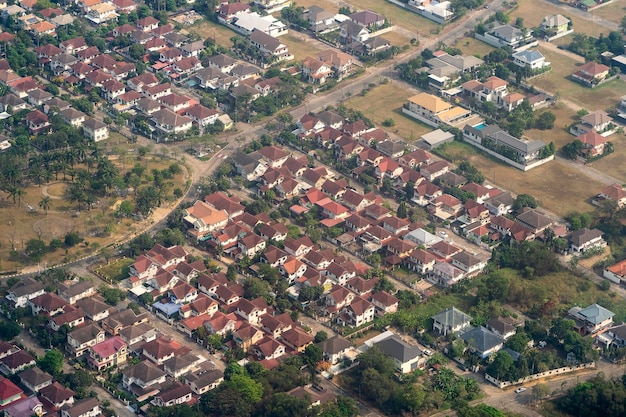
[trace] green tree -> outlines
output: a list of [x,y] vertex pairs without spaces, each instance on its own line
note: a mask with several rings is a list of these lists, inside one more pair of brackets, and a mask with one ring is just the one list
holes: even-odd
[[49,196],[45,196],[39,201],[38,205],[40,208],[44,210],[46,217],[48,213],[49,208],[50,210],[52,200],[51,199]]
[[27,241],[25,249],[25,253],[29,258],[35,262],[40,261],[43,256],[47,253],[47,248],[46,243],[39,239],[31,239]]
[[527,194],[519,194],[515,200],[512,208],[516,211],[520,210],[526,207],[535,208],[539,205],[538,204],[537,200],[531,195]]
[[0,337],[2,340],[9,341],[11,340],[21,333],[21,328],[16,322],[10,321],[12,322],[0,322]]
[[326,340],[328,337],[328,336],[327,332],[321,330],[317,332],[314,337],[314,343],[319,343]]
[[52,375],[58,375],[61,371],[63,366],[64,360],[63,353],[56,349],[52,349],[47,352],[44,356],[37,361],[39,366],[42,370],[51,374]]

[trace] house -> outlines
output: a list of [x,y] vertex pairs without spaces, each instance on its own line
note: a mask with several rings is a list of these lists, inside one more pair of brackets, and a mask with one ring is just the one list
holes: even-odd
[[153,113],[151,120],[160,131],[167,134],[178,134],[187,132],[192,126],[192,119],[186,116],[182,116],[166,108],[164,108]]
[[312,343],[314,338],[310,335],[302,330],[298,328],[291,328],[281,334],[281,341],[288,347],[297,352],[303,352],[308,345]]
[[246,3],[240,2],[233,2],[231,3],[222,4],[217,11],[218,20],[223,23],[230,23],[235,17],[238,13],[243,12],[250,12],[250,5]]
[[7,378],[0,377],[0,407],[5,407],[21,399],[25,396],[22,390]]
[[46,401],[50,403],[53,408],[60,409],[61,407],[73,405],[75,400],[74,398],[75,392],[59,383],[57,380],[48,386],[41,389],[39,393],[41,399]]
[[244,298],[240,299],[237,303],[234,312],[248,322],[254,325],[258,325],[261,317],[267,313],[268,307],[263,297],[259,297],[250,301]]
[[5,375],[14,375],[22,371],[27,368],[34,366],[36,362],[35,358],[28,353],[22,350],[18,350],[18,351],[10,355],[4,357],[0,359],[0,371]]
[[31,134],[37,134],[46,130],[50,127],[50,124],[48,116],[38,110],[30,111],[26,116],[25,121],[28,128]]
[[433,330],[444,336],[451,334],[461,333],[471,328],[470,324],[473,319],[468,315],[454,307],[451,307],[431,317],[433,320]]
[[411,252],[409,258],[405,260],[405,264],[412,270],[421,274],[424,275],[432,271],[436,263],[437,257],[429,252],[423,249],[419,248]]
[[60,416],[63,417],[96,417],[101,414],[101,410],[99,401],[95,398],[90,397],[78,401],[73,405],[71,407],[62,409]]
[[548,15],[543,17],[542,22],[540,26],[541,30],[549,37],[551,37],[563,34],[570,30],[571,22],[569,19],[559,14],[554,15]]
[[10,93],[0,97],[0,111],[9,112],[13,114],[14,113],[20,110],[26,109],[28,105],[26,101],[23,100],[17,96]]
[[310,26],[310,29],[316,33],[324,33],[332,30],[336,28],[338,24],[335,18],[335,14],[320,7],[316,5],[312,5],[304,12],[303,16],[308,22]]
[[253,0],[252,4],[257,6],[261,9],[267,13],[272,13],[280,10],[292,4],[287,0]]
[[39,416],[43,415],[46,411],[41,401],[36,397],[31,397],[13,403],[3,409],[5,416],[10,417],[30,417],[34,415]]
[[286,347],[271,336],[266,336],[255,344],[252,349],[253,354],[257,357],[258,360],[269,360],[276,359],[286,354]]
[[76,304],[76,302],[84,298],[90,297],[96,294],[96,288],[94,284],[90,281],[81,281],[77,283],[72,285],[67,285],[63,283],[58,284],[57,290],[59,295],[62,299],[66,301],[70,304]]
[[53,383],[54,379],[51,375],[46,372],[42,371],[40,368],[35,366],[26,370],[22,371],[19,375],[21,383],[34,393],[38,393],[39,391]]
[[207,61],[209,68],[213,68],[217,69],[226,74],[230,74],[232,70],[239,63],[229,56],[224,54],[219,54],[209,57]]
[[156,339],[159,334],[159,331],[148,323],[144,322],[133,326],[130,326],[120,330],[118,334],[122,339],[130,348],[132,352],[137,353],[142,344]]
[[[502,216],[510,213],[514,202],[514,199],[510,192],[504,192],[487,199],[484,202],[485,205],[494,216]],[[626,192],[625,195],[626,198]]]
[[288,46],[282,43],[276,38],[258,29],[254,29],[248,38],[252,45],[258,49],[261,54],[267,56],[269,61],[273,63],[293,59],[293,56],[289,52]]
[[486,328],[501,336],[506,340],[510,337],[516,334],[516,329],[519,324],[514,318],[508,317],[497,317],[488,321],[486,324]]
[[610,68],[606,65],[590,61],[580,66],[577,71],[572,74],[572,79],[582,84],[587,86],[592,87],[604,81],[608,75]]
[[224,379],[224,375],[222,371],[218,369],[214,369],[210,367],[201,365],[199,369],[184,376],[185,383],[188,384],[192,391],[197,395],[201,395],[217,387]]
[[376,309],[376,314],[381,317],[387,314],[395,313],[397,311],[399,303],[399,299],[385,291],[380,291],[373,293],[370,300]]
[[381,15],[369,10],[363,10],[349,15],[350,20],[355,23],[362,25],[373,31],[380,29],[386,22],[386,18]]
[[[229,332],[235,331],[235,324],[237,321],[237,316],[233,313],[227,315],[219,311],[214,314],[208,322],[205,322],[204,326],[209,334],[219,334],[225,336]],[[219,290],[227,287],[221,286],[217,289]]]
[[109,138],[109,132],[108,125],[94,118],[88,118],[83,122],[82,126],[84,135],[87,139],[98,142]]
[[29,300],[28,303],[30,305],[33,315],[42,314],[49,316],[53,316],[59,314],[63,312],[68,303],[55,294],[53,293],[45,293]]
[[483,60],[474,56],[451,55],[443,51],[436,51],[433,58],[425,61],[429,68],[428,71],[429,86],[433,87],[434,89],[441,90],[448,88],[458,80],[462,74],[471,72],[484,64]]
[[151,403],[159,407],[167,407],[190,402],[192,399],[192,390],[188,385],[177,382],[169,388],[165,390],[160,391],[160,393],[155,396]]
[[493,353],[495,353],[503,347],[505,339],[501,335],[490,330],[484,327],[480,326],[464,333],[460,336],[466,343],[469,349],[479,356],[482,360],[488,357]]
[[259,154],[252,155],[237,151],[233,154],[232,159],[236,170],[239,174],[244,176],[249,181],[253,181],[262,175],[267,170],[268,166],[265,161],[262,160]]
[[70,329],[81,325],[85,323],[85,315],[83,311],[79,308],[73,306],[68,304],[65,308],[63,313],[56,315],[49,320],[48,326],[54,331],[59,331],[61,327],[66,326]]
[[464,272],[465,277],[471,277],[481,273],[488,264],[488,259],[483,259],[466,251],[463,251],[452,256],[452,265],[458,268]]
[[126,368],[122,372],[122,383],[124,388],[128,390],[140,399],[146,394],[152,394],[158,392],[161,384],[165,383],[166,379],[166,373],[162,370],[151,363],[150,361],[145,360],[136,364]]
[[474,116],[470,111],[453,105],[440,98],[427,93],[421,93],[409,98],[407,103],[402,108],[403,113],[415,118],[430,126],[437,128],[441,125],[447,125],[453,127],[458,127],[466,120]]
[[275,316],[268,314],[263,315],[260,320],[260,325],[263,331],[264,331],[271,336],[276,339],[280,338],[281,334],[286,331],[290,329],[295,325],[293,321],[287,312]]
[[279,20],[270,15],[261,16],[258,12],[247,12],[242,12],[236,13],[229,26],[234,30],[246,36],[251,34],[255,29],[263,32],[271,36],[279,36],[288,33],[288,27]]
[[540,212],[539,210],[535,209],[526,208],[521,214],[517,215],[515,220],[519,223],[533,232],[538,233],[544,230],[549,227],[553,224],[552,220],[547,216]]
[[309,56],[304,59],[302,66],[302,73],[304,78],[309,82],[322,85],[326,83],[326,82],[333,74],[331,67],[323,62],[315,58]]
[[353,345],[348,340],[343,337],[339,335],[336,335],[316,344],[322,351],[324,360],[328,362],[332,365],[338,364],[345,356],[347,352],[353,349]]
[[362,25],[349,20],[344,22],[340,24],[340,28],[339,39],[342,44],[362,43],[369,39],[370,32],[366,27]]
[[591,131],[599,133],[603,133],[609,130],[613,121],[606,112],[600,110],[598,111],[591,112],[581,117],[581,123],[575,125],[570,128],[570,133],[579,136]]
[[524,51],[515,52],[512,56],[514,64],[520,67],[524,68],[528,68],[531,70],[538,70],[550,66],[550,63],[546,61],[544,56],[539,51],[535,50],[526,50]]
[[117,19],[118,15],[116,12],[116,8],[113,4],[109,3],[100,3],[92,6],[85,16],[90,21],[97,25],[102,24],[114,19]]
[[615,203],[616,209],[620,209],[626,205],[626,190],[619,184],[613,184],[601,190],[600,192],[592,201],[594,205],[602,205],[606,201],[610,201]]
[[97,325],[92,323],[72,331],[68,333],[66,350],[75,357],[79,357],[86,353],[90,347],[105,340],[105,333],[103,329]]
[[394,364],[396,369],[400,374],[404,374],[412,372],[418,369],[419,361],[422,354],[421,350],[416,346],[412,346],[403,341],[400,337],[394,334],[374,344],[383,352],[384,355],[393,359]]
[[207,126],[212,125],[217,121],[219,114],[217,110],[208,108],[199,104],[192,107],[188,108],[184,111],[184,115],[190,117],[201,129],[205,129]]
[[493,28],[482,35],[477,34],[477,38],[497,48],[508,46],[514,50],[529,45],[533,46],[537,44],[537,42],[532,35],[531,31],[522,31],[522,30],[510,25],[502,25]]
[[239,348],[246,352],[250,349],[249,348],[259,341],[264,337],[264,333],[262,331],[248,323],[243,323],[233,334],[233,340]]
[[584,252],[587,250],[597,248],[602,248],[606,247],[607,243],[602,237],[603,233],[597,229],[581,228],[583,229],[576,230],[570,233],[568,237],[571,252]]
[[617,283],[621,283],[622,279],[626,279],[626,259],[606,268],[603,272],[603,277],[613,282]]
[[350,303],[351,304],[344,306],[340,311],[337,320],[339,324],[357,327],[374,320],[376,311],[374,305],[357,295]]
[[575,330],[584,335],[590,335],[594,337],[598,334],[603,332],[613,324],[613,318],[615,314],[609,310],[597,304],[593,304],[585,308],[582,308],[577,306],[572,308],[568,311],[569,316],[575,320]]
[[30,277],[26,277],[10,287],[5,297],[6,299],[10,301],[12,307],[16,308],[19,307],[26,307],[29,301],[41,295],[45,294],[44,286],[41,282],[37,281]]

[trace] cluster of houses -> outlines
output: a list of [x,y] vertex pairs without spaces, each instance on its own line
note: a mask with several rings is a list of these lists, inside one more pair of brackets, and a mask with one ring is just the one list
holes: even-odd
[[608,150],[609,136],[616,132],[616,126],[608,114],[602,110],[598,110],[587,114],[580,117],[579,123],[572,125],[569,130],[571,134],[575,135],[577,140],[581,141],[583,146],[580,157],[586,159],[603,155]]
[[5,376],[0,376],[0,405],[5,416],[10,417],[24,417],[41,416],[45,414],[58,415],[65,417],[92,417],[101,415],[102,409],[98,399],[89,397],[82,399],[75,398],[75,392],[54,380],[54,377],[36,366],[36,362],[34,358],[16,346],[6,342],[0,342],[0,370]]
[[[76,359],[85,360],[90,368],[101,371],[113,367],[124,368],[131,357],[140,359],[140,363],[123,369],[123,386],[141,402],[152,397],[151,405],[162,406],[195,402],[198,396],[215,387],[223,380],[223,374],[202,357],[193,354],[192,350],[159,331],[148,323],[148,313],[136,314],[130,309],[119,310],[107,304],[98,296],[94,284],[89,281],[69,281],[59,285],[56,293],[46,293],[42,283],[31,278],[26,278],[9,289],[6,298],[11,308],[30,307],[34,315],[43,315],[49,319],[47,326],[51,332],[57,332],[64,326],[68,327],[66,350],[66,355]],[[100,403],[94,398],[74,402],[74,392],[58,383],[48,374],[35,367],[35,359],[21,350],[15,348],[4,356],[0,352],[0,370],[7,375],[19,374],[23,384],[40,396],[29,399],[28,407],[42,406],[48,413],[58,410],[69,417],[93,417],[100,414]],[[21,405],[21,414],[11,415],[15,417],[28,417],[33,414],[42,415],[33,408],[25,415],[28,409]]]
[[[0,64],[0,85],[5,86],[6,92],[0,99],[0,111],[4,112],[5,118],[10,113],[14,114],[23,110],[29,110],[24,118],[24,122],[30,133],[34,135],[48,131],[51,127],[50,116],[56,114],[61,117],[64,122],[78,128],[82,128],[85,137],[93,141],[98,141],[108,138],[109,134],[108,126],[100,120],[88,117],[85,113],[73,108],[71,104],[55,96],[46,90],[44,85],[31,76],[22,77],[13,71],[6,59],[1,59]],[[63,54],[62,50],[52,45],[36,48],[40,59],[48,51],[53,49],[58,51],[58,54]]]

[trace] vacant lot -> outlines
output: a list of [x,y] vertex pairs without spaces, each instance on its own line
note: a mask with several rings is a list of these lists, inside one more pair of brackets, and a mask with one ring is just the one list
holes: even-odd
[[233,45],[231,38],[239,34],[220,24],[203,19],[188,28],[189,33],[196,33],[201,36],[202,39],[209,39],[216,42],[219,45],[229,48]]
[[580,106],[589,110],[607,109],[614,106],[619,102],[621,97],[626,94],[626,83],[618,79],[612,81],[592,89],[588,88],[569,79],[568,76],[577,70],[578,64],[571,58],[557,52],[543,48],[538,48],[541,52],[551,64],[552,69],[551,71],[531,79],[530,83],[541,89],[554,93],[558,93],[563,99],[569,100]]
[[128,277],[129,275],[129,267],[134,263],[134,259],[130,258],[123,257],[114,260],[107,264],[104,264],[96,269],[96,272],[106,279],[111,282],[118,282]]
[[552,112],[556,117],[554,128],[548,131],[544,131],[533,129],[525,131],[526,136],[533,139],[539,139],[545,142],[554,142],[557,150],[576,138],[566,130],[566,127],[578,120],[575,112],[571,109],[562,103],[557,103],[555,106],[537,111],[537,116],[546,111]]
[[315,5],[333,13],[337,13],[339,8],[334,2],[327,0],[296,0],[294,2],[296,6],[301,6],[307,8],[313,5]]
[[455,45],[455,47],[460,49],[464,55],[472,55],[480,57],[481,59],[495,49],[491,46],[485,43],[474,38],[468,37],[460,38]]
[[533,0],[519,0],[517,8],[509,14],[513,23],[517,17],[523,17],[525,27],[530,28],[539,27],[544,16],[552,14],[560,14],[568,16],[572,22],[574,31],[584,33],[588,35],[597,36],[601,33],[608,34],[610,30],[598,24],[594,24],[589,20],[583,18],[572,14],[568,14],[568,7],[558,7],[543,1]]
[[363,10],[372,10],[386,17],[391,24],[400,26],[412,32],[417,33],[422,37],[426,37],[433,36],[433,33],[440,25],[425,18],[402,8],[385,0],[344,0],[345,4],[354,9]]
[[561,216],[565,215],[573,211],[585,212],[593,209],[592,205],[586,202],[605,185],[582,174],[578,171],[558,161],[553,161],[527,172],[523,172],[480,153],[469,144],[454,142],[449,152],[451,153],[456,161],[467,160],[480,169],[488,181],[501,188],[509,190],[515,194],[528,193],[536,197],[542,207]]
[[626,12],[626,8],[623,1],[613,1],[613,2],[599,8],[589,13],[593,16],[603,18],[611,21],[619,25]]
[[433,130],[432,128],[422,124],[402,114],[401,109],[402,105],[406,102],[408,97],[416,94],[416,91],[403,88],[393,83],[389,83],[374,87],[364,96],[360,95],[353,97],[345,103],[347,106],[362,111],[364,115],[372,120],[377,126],[381,126],[384,120],[390,118],[394,120],[395,124],[392,128],[386,128],[396,133],[409,142],[416,140],[422,135]]
[[623,134],[616,134],[610,135],[609,140],[613,143],[615,150],[613,153],[590,164],[592,166],[600,171],[619,179],[621,183],[626,183],[626,164],[623,163],[626,159],[626,139]]
[[392,44],[390,45],[396,46],[401,48],[406,45],[410,45],[410,39],[408,38],[404,35],[396,31],[391,31],[380,36],[387,40]]
[[306,42],[299,38],[300,34],[296,33],[297,34],[288,33],[288,34],[280,36],[279,40],[283,43],[289,47],[289,51],[293,54],[296,60],[302,62],[307,56],[311,56],[315,57],[320,51],[313,42]]

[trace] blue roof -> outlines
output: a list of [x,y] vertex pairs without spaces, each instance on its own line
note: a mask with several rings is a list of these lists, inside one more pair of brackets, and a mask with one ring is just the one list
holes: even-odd
[[609,310],[597,304],[593,304],[579,311],[577,315],[584,317],[588,321],[596,325],[601,323],[607,320],[612,318],[615,314]]
[[476,349],[481,352],[485,352],[495,347],[504,343],[504,338],[501,336],[481,326],[467,332],[461,335],[462,339],[469,343],[471,342]]
[[513,54],[513,56],[521,59],[522,57],[525,61],[530,62],[531,62],[545,58],[544,57],[539,51],[535,50],[527,50],[525,51],[521,51]]
[[173,315],[179,311],[182,305],[171,302],[165,303],[161,303],[163,302],[159,301],[155,303],[154,302],[153,307],[167,315],[168,317]]

